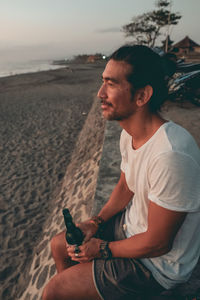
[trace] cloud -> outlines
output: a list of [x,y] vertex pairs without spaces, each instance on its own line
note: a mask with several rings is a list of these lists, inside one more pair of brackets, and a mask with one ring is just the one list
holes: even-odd
[[94,32],[99,33],[104,33],[102,34],[107,33],[116,33],[121,32],[121,28],[119,27],[109,27],[111,28],[98,29]]

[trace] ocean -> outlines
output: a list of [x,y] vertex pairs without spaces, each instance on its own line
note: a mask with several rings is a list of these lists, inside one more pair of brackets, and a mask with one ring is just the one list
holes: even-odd
[[30,73],[48,70],[59,69],[57,68],[67,67],[65,66],[57,65],[53,65],[52,62],[52,60],[30,60],[28,61],[4,61],[0,61],[0,77],[5,77],[14,75],[19,74]]

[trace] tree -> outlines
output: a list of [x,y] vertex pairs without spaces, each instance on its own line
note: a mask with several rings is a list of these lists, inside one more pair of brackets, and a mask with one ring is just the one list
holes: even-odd
[[161,41],[162,45],[162,47],[161,48],[166,52],[172,48],[172,43],[173,45],[174,41],[173,42],[168,34],[167,37],[163,40]]
[[131,23],[123,26],[122,29],[127,37],[130,36],[139,44],[143,44],[152,47],[154,47],[156,41],[159,36],[163,34],[161,29],[168,28],[167,36],[169,33],[169,25],[177,25],[182,16],[178,13],[171,13],[171,0],[157,0],[156,3],[156,7],[157,9],[143,14],[133,18]]

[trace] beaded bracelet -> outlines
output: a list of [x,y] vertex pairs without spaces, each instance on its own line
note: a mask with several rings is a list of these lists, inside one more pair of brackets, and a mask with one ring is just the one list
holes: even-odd
[[88,221],[93,224],[98,228],[104,223],[103,217],[102,219],[100,216],[94,216]]

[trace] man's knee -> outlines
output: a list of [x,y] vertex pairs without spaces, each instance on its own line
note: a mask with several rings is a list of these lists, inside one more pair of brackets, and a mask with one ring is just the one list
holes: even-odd
[[42,296],[42,300],[54,300],[56,299],[53,291],[49,284],[44,288]]
[[51,249],[53,256],[57,254],[60,254],[60,252],[64,251],[66,247],[65,240],[65,233],[63,232],[60,233],[54,236],[51,240]]
[[[45,287],[43,291],[42,298],[42,300],[61,300],[61,298],[59,294],[61,287],[60,289],[61,280],[58,279],[60,278],[56,275],[51,279]],[[66,296],[65,298],[67,299]]]

